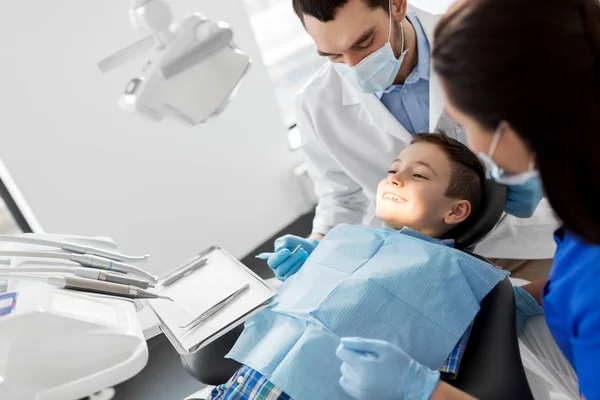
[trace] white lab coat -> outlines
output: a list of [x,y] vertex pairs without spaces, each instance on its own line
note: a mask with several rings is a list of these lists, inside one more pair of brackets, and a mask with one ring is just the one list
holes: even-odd
[[[342,79],[336,72],[330,63],[326,63],[317,73],[299,95],[297,103],[297,121],[302,140],[303,148],[309,174],[314,182],[319,201],[313,226],[313,232],[324,233],[340,223],[360,223],[375,226],[381,223],[374,216],[374,209],[377,185],[385,175],[393,160],[410,142],[411,136],[385,107],[375,95],[361,93]],[[498,227],[476,248],[479,254],[493,258],[528,259],[541,259],[552,258],[556,248],[552,234],[558,224],[545,198],[531,219],[520,219],[507,214]],[[443,114],[444,105],[439,81],[432,69],[430,80],[430,129],[434,129],[439,123],[449,135],[466,144],[466,137],[463,130]],[[414,6],[410,7],[417,16],[431,44],[435,27],[441,12],[430,13]]]

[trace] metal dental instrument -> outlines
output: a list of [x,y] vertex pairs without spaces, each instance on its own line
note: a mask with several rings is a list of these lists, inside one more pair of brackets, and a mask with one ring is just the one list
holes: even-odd
[[179,327],[183,329],[190,330],[195,328],[211,317],[219,312],[224,308],[242,295],[245,291],[249,289],[250,285],[247,284],[242,287],[204,312],[202,313],[188,324]]
[[207,257],[194,260],[183,266],[179,270],[174,272],[172,275],[168,275],[164,281],[160,283],[160,286],[165,287],[170,285],[177,281],[183,277],[195,271],[206,264],[210,257],[211,256]]
[[[262,260],[266,260],[275,254],[279,253],[278,252],[278,251],[274,252],[269,252],[261,253],[255,256],[257,258]],[[302,247],[301,245],[297,245],[290,254],[290,256],[292,256],[298,252]],[[281,251],[281,250],[282,249],[278,250]]]
[[19,236],[5,235],[0,235],[0,241],[8,242],[32,244],[59,248],[66,251],[79,254],[86,254],[98,256],[115,261],[128,261],[132,262],[139,261],[145,261],[149,258],[149,254],[142,256],[129,256],[90,246],[67,242],[37,238]]
[[164,299],[173,301],[173,299],[130,285],[126,285],[115,283],[105,282],[78,277],[50,276],[29,275],[17,274],[10,274],[0,273],[0,278],[8,280],[29,280],[43,282],[61,288],[122,297],[133,299]]
[[62,259],[72,261],[86,267],[137,275],[146,279],[154,283],[157,281],[157,278],[140,268],[127,264],[103,258],[103,257],[86,254],[76,254],[56,252],[32,251],[24,251],[0,250],[0,256],[21,257],[44,258],[51,258]]
[[298,245],[291,253],[290,255],[293,255],[297,253],[302,247],[301,245]]
[[49,283],[56,286],[74,290],[105,294],[136,299],[165,299],[173,301],[173,299],[130,285],[126,285],[92,280],[76,277],[49,277]]
[[81,267],[0,267],[0,273],[6,273],[10,274],[17,273],[70,273],[79,277],[121,284],[133,285],[146,290],[151,284],[144,280],[138,279],[121,274],[96,269]]

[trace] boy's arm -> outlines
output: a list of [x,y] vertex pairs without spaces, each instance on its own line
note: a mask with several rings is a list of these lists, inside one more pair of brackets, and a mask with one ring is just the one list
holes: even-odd
[[474,400],[475,398],[464,392],[446,383],[447,382],[440,381],[439,385],[433,394],[430,400]]

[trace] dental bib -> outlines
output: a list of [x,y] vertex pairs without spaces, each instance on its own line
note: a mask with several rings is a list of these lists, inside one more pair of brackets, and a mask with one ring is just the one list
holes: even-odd
[[329,399],[351,399],[338,385],[341,361],[334,355],[341,337],[361,337],[388,341],[402,348],[414,359],[432,369],[440,368],[477,314],[480,302],[508,273],[465,253],[446,246],[437,240],[408,228],[397,231],[342,224],[328,233],[298,272],[281,285],[278,298],[273,304],[246,322],[244,331],[227,356],[260,372],[276,386],[296,400]]

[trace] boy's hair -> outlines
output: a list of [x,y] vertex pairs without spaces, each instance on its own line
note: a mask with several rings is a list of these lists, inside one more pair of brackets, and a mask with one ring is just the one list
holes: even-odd
[[466,146],[442,132],[438,133],[420,133],[414,135],[411,144],[418,143],[429,143],[438,146],[447,156],[451,165],[451,179],[445,194],[447,197],[469,201],[472,209],[471,216],[477,212],[481,204],[484,191],[486,172],[483,165],[475,153],[474,153]]
[[[304,23],[304,14],[309,15],[317,19],[322,22],[327,22],[333,20],[338,9],[348,3],[349,0],[292,0],[293,9],[303,23]],[[370,9],[383,8],[387,14],[389,8],[389,2],[392,0],[362,0]]]

